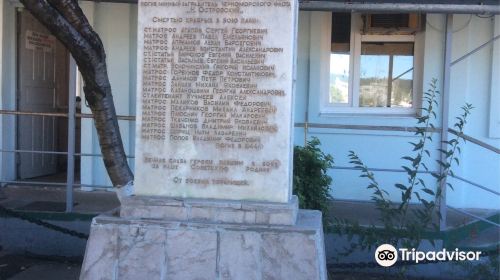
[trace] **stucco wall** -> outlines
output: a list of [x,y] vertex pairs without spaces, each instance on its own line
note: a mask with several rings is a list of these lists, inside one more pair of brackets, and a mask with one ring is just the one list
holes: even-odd
[[[81,2],[82,8],[102,40],[107,56],[108,72],[115,103],[117,115],[135,115],[136,46],[137,5]],[[108,186],[112,185],[105,171],[103,162],[100,157],[83,157],[81,163],[81,184]],[[82,153],[99,154],[100,150],[95,129],[92,120],[82,120]],[[135,123],[121,120],[119,124],[126,155],[133,155],[134,147],[134,141]],[[89,113],[89,108],[83,105],[82,112]]]
[[[303,102],[296,102],[296,122],[303,122],[307,111],[309,122],[320,124],[388,126],[413,127],[416,121],[410,116],[370,115],[356,114],[342,115],[338,114],[326,115],[320,113],[320,92],[327,89],[328,77],[321,74],[328,70],[328,57],[330,29],[329,25],[331,20],[329,13],[321,12],[301,12],[299,28],[298,88],[295,99]],[[492,55],[498,56],[498,51],[494,52],[491,44],[453,67],[451,74],[450,110],[449,126],[452,127],[461,107],[467,102],[472,103],[475,108],[465,131],[469,135],[496,147],[500,146],[499,140],[491,137],[490,119],[500,108],[490,110],[491,99],[500,95],[500,90],[492,81],[492,66],[496,67]],[[355,151],[370,168],[397,169],[406,162],[400,158],[405,155],[411,155],[411,146],[407,142],[417,140],[411,133],[405,132],[311,128],[307,132],[308,137],[315,136],[321,140],[323,150],[334,156],[336,165],[341,167],[352,166],[348,162],[348,151]],[[425,91],[432,78],[438,78],[438,87],[442,92],[445,15],[428,14],[425,33],[419,35],[423,54],[423,70],[422,87]],[[468,142],[464,147],[460,166],[454,169],[457,175],[500,191],[500,160],[499,155]],[[493,18],[485,19],[472,15],[456,15],[454,22],[452,61],[492,38],[495,22]],[[458,207],[499,208],[498,197],[456,180],[451,179],[455,190],[448,190],[447,204]],[[342,170],[331,170],[329,173],[334,179],[332,195],[337,199],[360,200],[369,200],[371,192],[366,189],[367,181],[359,177],[359,171]],[[394,200],[400,199],[400,191],[394,187],[394,183],[405,182],[405,173],[375,172],[380,185],[384,186]],[[432,158],[425,161],[430,170],[439,170],[434,160],[440,156],[437,150],[440,140],[440,133],[433,133],[433,141],[429,146]],[[295,143],[302,145],[304,141],[304,129],[296,129]],[[427,185],[434,185],[434,179],[428,175],[423,175]],[[441,108],[434,125],[441,128]]]
[[[300,12],[297,57],[297,81],[295,97],[295,122],[300,123],[306,122],[324,124],[389,126],[413,126],[416,121],[410,116],[370,115],[320,115],[319,93],[327,82],[320,73],[329,70],[325,59],[329,46],[329,14],[322,12]],[[467,101],[475,107],[466,130],[467,134],[496,147],[500,147],[500,86],[497,78],[500,74],[500,39],[453,66],[451,74],[450,113],[449,126],[453,125],[455,116],[460,112],[460,107]],[[100,36],[106,49],[109,74],[118,115],[135,115],[136,67],[136,45],[137,5],[97,3],[83,1],[82,8]],[[347,155],[350,150],[356,151],[369,167],[397,169],[406,162],[401,159],[411,148],[408,142],[416,139],[411,132],[310,128],[305,135],[303,128],[295,128],[294,139],[296,145],[303,145],[305,137],[317,136],[321,141],[323,150],[333,155],[337,166],[350,166]],[[5,69],[15,69],[15,9],[5,0],[0,5],[0,20],[2,27],[0,31],[2,59],[0,65],[2,76],[0,83],[2,91],[0,102],[3,109],[15,109],[15,71]],[[443,78],[444,28],[445,20],[444,15],[430,14],[427,17],[426,32],[420,35],[422,58],[422,89],[426,90],[431,78],[437,78],[441,90]],[[454,15],[454,26],[452,59],[456,59],[500,33],[500,17],[483,18],[473,15]],[[500,192],[500,157],[496,154],[468,142],[464,147],[460,166],[455,169],[456,174]],[[458,207],[499,208],[498,197],[456,180],[450,180],[456,190],[448,192],[447,200],[450,205]],[[338,199],[369,200],[371,192],[366,189],[366,181],[358,177],[360,172],[345,170],[331,170],[329,174],[334,178],[332,195]],[[81,184],[98,185],[110,185],[101,157],[83,157],[81,163]],[[82,119],[81,153],[96,154],[100,152],[92,120]],[[395,201],[401,196],[393,184],[405,180],[405,173],[376,172],[378,180],[390,192]],[[126,153],[133,156],[135,122],[119,121]],[[1,158],[1,179],[15,179],[14,154],[2,153]],[[15,145],[15,134],[1,133],[0,146],[4,149],[13,149]],[[14,128],[13,117],[0,116],[1,132]],[[429,150],[434,151],[439,146],[440,134],[435,132]],[[438,153],[434,152],[426,162],[430,169],[437,170],[434,159],[438,157]],[[440,112],[435,123],[436,127],[441,127]],[[424,176],[429,185],[433,183],[432,176]],[[82,104],[82,112],[89,113],[88,108]]]
[[[0,108],[6,110],[15,110],[15,96],[16,82],[15,71],[16,67],[15,32],[15,17],[16,11],[14,6],[8,1],[3,1],[0,4],[0,55],[1,53],[0,64],[1,72],[0,87],[1,91],[0,96]],[[15,130],[15,117],[11,115],[0,115],[0,131],[2,132],[0,136],[0,147],[4,150],[15,150],[15,133],[10,133]],[[14,180],[16,175],[15,166],[15,155],[12,153],[0,153],[0,178],[3,180]]]
[[[3,56],[4,58],[3,51],[3,41],[4,43],[3,36],[3,28],[5,25],[4,26],[3,21],[4,15],[3,17],[4,9],[4,3],[3,0],[0,4],[0,56],[0,88],[3,92]],[[2,156],[0,152],[0,172],[3,168],[3,154]],[[3,118],[1,118],[0,121],[0,132],[3,127]],[[3,140],[1,136],[0,139],[0,147],[3,147]],[[0,99],[0,105],[3,105],[3,103]]]
[[[456,121],[452,118],[460,113],[460,108],[465,102],[471,103],[474,107],[465,131],[466,134],[495,147],[500,147],[500,128],[498,124],[500,108],[498,100],[500,96],[498,64],[500,53],[500,41],[496,41],[453,66],[451,73],[450,120],[450,126]],[[500,17],[480,18],[474,15],[457,15],[454,19],[453,47],[452,60],[459,58],[471,50],[476,48],[493,37],[500,34]],[[464,147],[460,168],[457,169],[457,175],[500,192],[500,155],[494,153],[472,143],[467,143]],[[500,208],[500,198],[485,191],[453,179],[449,181],[455,186],[455,191],[448,191],[448,203],[454,206],[488,208]]]

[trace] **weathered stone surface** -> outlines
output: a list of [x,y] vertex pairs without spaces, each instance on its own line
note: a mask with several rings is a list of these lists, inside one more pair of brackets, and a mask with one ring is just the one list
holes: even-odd
[[166,219],[183,220],[187,220],[188,216],[188,209],[185,207],[172,206],[144,205],[127,205],[123,204],[121,212],[121,215],[125,217],[130,216],[135,217],[139,217],[155,219]]
[[261,243],[262,245],[261,234],[254,232],[250,232],[227,231],[225,232],[221,232],[220,237],[220,279],[226,280],[233,279],[243,279],[254,280],[261,279]]
[[[167,261],[166,265],[167,269],[167,279],[177,280],[192,279],[207,280],[216,279],[217,257],[217,250],[218,240],[216,231],[204,230],[181,229],[168,231],[166,244],[167,252]],[[146,278],[150,280],[155,278]]]
[[204,207],[191,207],[190,210],[188,217],[193,220],[195,220],[205,222],[213,221],[215,219],[215,215],[216,209],[212,208]]
[[91,226],[90,236],[87,242],[87,246],[80,276],[80,279],[91,279],[112,280],[116,279],[116,266],[118,259],[117,236],[119,225],[112,226],[96,223],[94,219]]
[[157,280],[222,279],[287,279],[326,280],[325,259],[320,212],[300,210],[296,225],[279,225],[235,224],[137,219],[102,215],[94,218],[88,248],[82,268],[81,280],[113,279],[146,279]]
[[298,208],[298,200],[296,196],[292,196],[290,203],[277,203],[261,202],[199,199],[180,199],[137,196],[124,198],[120,213],[122,217],[187,221],[226,223],[264,224],[283,225],[291,225],[295,224]]
[[139,0],[138,32],[137,97],[135,185],[137,195],[263,201],[287,203],[291,195],[291,174],[293,118],[292,114],[296,26],[298,0],[267,1],[249,0],[242,4],[239,0],[218,1],[212,0],[200,2],[171,0],[153,1]]
[[166,259],[166,250],[165,246],[166,236],[166,231],[161,228],[147,228],[139,226],[124,226],[118,226],[118,279],[128,280],[145,279],[164,279],[165,274],[164,267]]
[[119,217],[101,215],[94,219],[92,234],[82,270],[82,279],[146,279],[157,280],[268,279],[326,279],[321,216],[319,212],[301,211],[299,216],[297,198],[292,195],[291,173],[293,119],[292,114],[296,25],[298,0],[248,0],[244,2],[237,0],[216,1],[138,0],[138,57],[135,184],[136,196],[123,199]]
[[290,233],[286,235],[279,233],[266,233],[262,235],[262,273],[264,279],[286,279],[290,280],[297,279],[320,279],[320,272],[318,269],[319,265],[316,259],[313,259],[309,256],[317,256],[319,253],[316,243],[317,236],[313,235],[307,235],[300,233]]

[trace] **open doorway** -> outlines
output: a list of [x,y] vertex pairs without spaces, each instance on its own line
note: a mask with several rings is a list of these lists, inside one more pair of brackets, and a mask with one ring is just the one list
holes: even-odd
[[[28,179],[55,182],[66,182],[66,170],[67,156],[59,153],[67,151],[68,127],[67,118],[54,115],[68,112],[69,70],[69,51],[54,36],[27,11],[23,9],[17,15],[17,110],[21,112],[32,112],[39,115],[18,115],[16,133],[18,154],[17,161],[17,177],[22,180]],[[79,119],[76,124],[76,138],[79,139]],[[76,152],[78,153],[80,149],[79,141],[76,141]],[[79,164],[75,164],[75,172],[78,172]]]

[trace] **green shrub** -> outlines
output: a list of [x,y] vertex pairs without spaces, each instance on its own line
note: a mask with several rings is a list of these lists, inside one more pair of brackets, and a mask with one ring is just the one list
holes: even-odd
[[[445,180],[449,174],[453,174],[452,167],[459,165],[460,144],[461,140],[460,136],[445,142],[447,149],[437,149],[443,156],[443,161],[440,156],[436,161],[440,167],[439,172],[431,172],[424,162],[425,159],[432,159],[431,154],[427,147],[432,140],[431,130],[435,129],[433,122],[436,118],[436,113],[440,93],[437,88],[437,80],[433,79],[430,85],[430,89],[424,93],[422,115],[416,117],[417,125],[414,129],[417,142],[410,142],[411,148],[410,154],[402,157],[407,163],[401,167],[407,172],[407,180],[393,185],[402,193],[400,201],[391,200],[385,186],[380,186],[376,179],[375,175],[355,152],[350,151],[349,156],[351,164],[361,172],[360,177],[368,179],[367,189],[372,191],[371,200],[375,203],[376,209],[380,214],[380,220],[382,227],[371,225],[365,228],[360,227],[358,223],[342,219],[335,219],[335,227],[338,233],[348,235],[350,240],[355,233],[359,235],[357,241],[351,244],[350,252],[358,249],[365,250],[381,244],[392,244],[397,246],[403,236],[402,246],[408,248],[418,248],[428,231],[434,229],[435,232],[439,232],[439,223],[441,216],[439,209],[439,202],[444,188],[453,186]],[[468,117],[473,108],[471,104],[466,104],[462,108],[462,114],[458,116],[454,128],[458,131],[458,135],[462,135]],[[421,171],[429,172],[435,179],[435,185],[431,187],[421,176]],[[416,199],[422,207],[413,209],[409,208],[412,198]],[[434,239],[426,239],[433,244]]]
[[332,182],[332,178],[327,175],[327,170],[333,166],[333,157],[322,152],[319,147],[320,143],[319,139],[314,137],[303,147],[299,146],[295,146],[294,150],[293,183],[293,193],[298,196],[300,208],[307,209],[314,209],[322,211],[324,218],[328,210],[328,203],[331,198],[330,193],[330,186]]

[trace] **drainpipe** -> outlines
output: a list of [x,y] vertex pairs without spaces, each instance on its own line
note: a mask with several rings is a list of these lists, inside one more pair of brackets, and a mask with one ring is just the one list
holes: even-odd
[[[442,108],[441,133],[441,149],[446,151],[448,147],[446,141],[448,141],[449,110],[450,81],[451,62],[452,40],[453,16],[452,14],[447,14],[446,16],[445,39],[443,81],[443,90],[441,104]],[[440,221],[440,231],[446,230],[447,218],[446,192],[447,188],[447,180],[446,176],[441,182],[439,187],[442,192],[438,202],[439,204],[439,208],[442,218]],[[446,162],[447,159],[445,154],[441,153],[441,161]],[[440,166],[440,170],[444,170],[444,166]]]
[[74,185],[75,153],[75,133],[76,111],[76,93],[76,86],[77,73],[76,62],[70,54],[69,80],[68,99],[68,135],[67,158],[67,173],[66,196],[66,212],[73,212],[73,189]]
[[500,5],[496,4],[483,5],[479,4],[456,4],[418,3],[411,3],[409,0],[408,3],[391,3],[391,1],[385,1],[385,3],[363,3],[360,1],[308,1],[300,0],[300,10],[331,11],[343,12],[370,13],[436,13],[459,14],[500,14]]

